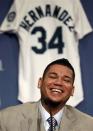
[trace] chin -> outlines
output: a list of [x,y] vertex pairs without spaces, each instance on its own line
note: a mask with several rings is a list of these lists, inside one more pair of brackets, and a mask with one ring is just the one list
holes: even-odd
[[60,105],[62,103],[59,101],[52,101],[51,99],[50,104],[51,106],[55,108],[56,107]]
[[56,107],[61,104],[61,101],[57,100],[49,99],[51,98],[46,98],[44,101],[45,104],[50,106],[51,107]]

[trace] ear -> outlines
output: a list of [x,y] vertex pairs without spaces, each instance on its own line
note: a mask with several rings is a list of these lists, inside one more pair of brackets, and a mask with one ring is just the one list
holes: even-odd
[[39,78],[38,83],[38,88],[40,88],[41,87],[42,79],[43,78]]
[[74,85],[71,93],[71,96],[73,96],[74,92],[74,87],[75,89]]

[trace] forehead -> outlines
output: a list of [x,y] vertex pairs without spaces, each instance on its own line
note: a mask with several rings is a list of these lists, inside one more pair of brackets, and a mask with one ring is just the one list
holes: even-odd
[[58,72],[56,73],[61,72],[59,73],[66,72],[72,74],[73,74],[73,71],[68,67],[63,65],[55,64],[53,65],[51,65],[48,70],[47,73],[52,72]]

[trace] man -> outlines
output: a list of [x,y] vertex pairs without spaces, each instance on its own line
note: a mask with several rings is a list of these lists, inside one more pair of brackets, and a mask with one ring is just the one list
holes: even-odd
[[41,96],[41,100],[37,102],[33,103],[27,103],[20,105],[12,107],[10,107],[1,111],[0,114],[0,131],[93,131],[93,118],[85,114],[70,106],[66,105],[66,103],[71,96],[73,96],[74,90],[74,84],[75,74],[74,70],[72,66],[69,62],[68,60],[63,58],[64,59],[59,59],[54,61],[47,66],[43,74],[42,78],[39,79],[38,86],[40,88]]

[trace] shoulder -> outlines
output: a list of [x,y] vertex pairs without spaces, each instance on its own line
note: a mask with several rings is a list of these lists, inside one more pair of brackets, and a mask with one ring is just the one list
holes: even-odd
[[[33,113],[36,112],[38,106],[38,102],[37,103],[24,103],[24,104],[20,104],[21,105],[11,106],[11,107],[8,107],[0,111],[0,117],[3,117],[3,118],[9,118],[12,117],[13,118],[22,116],[23,113],[24,115],[26,114],[29,113],[31,114]],[[31,113],[30,113],[31,112]]]
[[38,113],[39,115],[38,110],[38,103],[26,103],[24,104],[23,104],[15,106],[9,107],[0,111],[0,128],[2,131],[5,130],[11,131],[16,130],[14,131],[22,130],[26,131],[27,130],[29,125],[28,126],[29,122],[31,126],[31,123],[33,126],[33,123],[36,119],[37,121]]
[[72,117],[77,120],[78,123],[83,122],[81,123],[89,124],[87,123],[92,124],[92,128],[93,126],[93,117],[85,113],[84,113],[73,107],[66,105],[65,109],[68,115],[68,116]]

